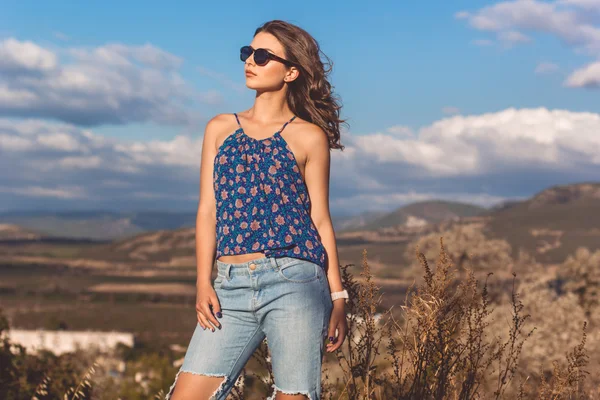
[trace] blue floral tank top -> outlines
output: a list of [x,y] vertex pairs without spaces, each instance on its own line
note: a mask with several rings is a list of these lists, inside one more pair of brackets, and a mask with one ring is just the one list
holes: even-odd
[[235,255],[263,251],[266,257],[279,257],[288,256],[311,261],[325,268],[326,253],[319,234],[309,214],[311,203],[308,191],[294,155],[281,134],[285,127],[297,117],[293,116],[282,128],[270,137],[263,139],[255,139],[245,134],[238,117],[234,112],[239,128],[228,137],[219,148],[214,161],[214,187],[216,202],[216,225],[217,241],[216,258],[225,255]]

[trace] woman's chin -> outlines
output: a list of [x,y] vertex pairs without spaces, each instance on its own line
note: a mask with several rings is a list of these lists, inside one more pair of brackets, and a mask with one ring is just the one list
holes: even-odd
[[253,90],[264,90],[265,88],[257,83],[252,81],[252,79],[247,79],[246,82],[246,87]]

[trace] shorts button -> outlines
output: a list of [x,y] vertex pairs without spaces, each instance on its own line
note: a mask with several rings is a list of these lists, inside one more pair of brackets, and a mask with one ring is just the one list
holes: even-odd
[[256,264],[252,263],[249,265],[249,267],[251,270],[255,270],[256,268]]

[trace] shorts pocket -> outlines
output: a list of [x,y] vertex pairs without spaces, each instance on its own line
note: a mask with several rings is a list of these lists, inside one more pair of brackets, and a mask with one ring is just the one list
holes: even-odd
[[284,280],[297,283],[304,283],[312,281],[318,279],[318,273],[317,268],[320,267],[316,264],[306,260],[297,259],[280,267],[279,274]]
[[213,288],[216,289],[220,288],[222,284],[226,277],[223,275],[217,274],[216,278],[213,281]]

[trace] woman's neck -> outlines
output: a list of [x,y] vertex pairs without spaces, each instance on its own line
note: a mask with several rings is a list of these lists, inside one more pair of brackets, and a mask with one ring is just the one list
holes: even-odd
[[259,94],[257,93],[253,107],[248,110],[248,116],[257,122],[262,123],[268,123],[274,121],[292,118],[293,114],[288,105],[285,95],[285,91],[280,91],[274,92],[270,92],[264,92]]

